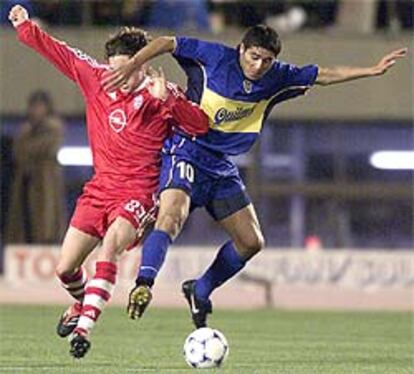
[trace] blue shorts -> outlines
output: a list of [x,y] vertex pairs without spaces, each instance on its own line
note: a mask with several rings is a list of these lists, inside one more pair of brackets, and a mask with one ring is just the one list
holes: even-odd
[[236,165],[226,156],[211,151],[180,135],[176,134],[165,142],[163,150],[160,180],[160,192],[171,188],[184,190],[191,197],[191,211],[198,207],[204,207],[215,220],[221,220],[249,205],[251,201],[249,197]]

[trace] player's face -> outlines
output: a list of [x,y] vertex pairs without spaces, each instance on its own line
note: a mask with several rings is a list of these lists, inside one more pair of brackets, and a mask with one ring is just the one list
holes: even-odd
[[240,50],[240,64],[242,68],[244,74],[247,78],[251,80],[255,80],[259,79],[268,71],[275,60],[276,57],[273,52],[261,47],[254,46],[247,48],[241,43]]
[[[140,69],[133,72],[128,80],[121,88],[122,91],[127,92],[131,92],[135,90],[140,84],[143,80],[145,76],[144,73],[144,69]],[[129,55],[117,55],[115,56],[109,57],[108,61],[111,68],[116,69],[123,66],[127,64],[130,59]]]

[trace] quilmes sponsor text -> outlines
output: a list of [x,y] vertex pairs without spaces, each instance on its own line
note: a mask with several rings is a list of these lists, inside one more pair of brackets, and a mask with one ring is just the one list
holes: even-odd
[[254,107],[246,108],[238,107],[237,109],[233,111],[227,110],[227,109],[223,107],[218,110],[215,115],[214,120],[214,124],[219,125],[223,123],[223,122],[227,122],[236,121],[241,119],[247,117],[253,113],[254,109]]

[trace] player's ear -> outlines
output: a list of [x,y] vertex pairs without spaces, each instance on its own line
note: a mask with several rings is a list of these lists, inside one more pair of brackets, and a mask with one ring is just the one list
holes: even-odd
[[240,48],[239,51],[240,49],[240,54],[244,54],[246,50],[244,43],[242,43],[240,44]]

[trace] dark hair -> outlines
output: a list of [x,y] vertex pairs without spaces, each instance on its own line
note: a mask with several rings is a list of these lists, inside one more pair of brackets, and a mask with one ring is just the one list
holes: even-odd
[[47,108],[48,113],[51,114],[54,112],[53,103],[51,98],[49,94],[45,91],[41,90],[38,90],[31,93],[28,99],[28,104],[29,108],[36,104],[40,103],[44,104]]
[[127,55],[131,57],[137,52],[147,45],[151,39],[147,32],[141,29],[134,27],[122,27],[117,33],[111,36],[109,40],[105,44],[105,57],[107,58],[118,55]]
[[247,32],[245,33],[241,42],[243,43],[246,49],[252,47],[260,47],[270,51],[276,56],[280,53],[281,49],[281,42],[278,33],[272,28],[268,26],[264,25],[256,25],[247,30]]

